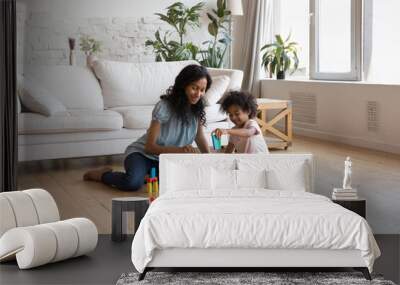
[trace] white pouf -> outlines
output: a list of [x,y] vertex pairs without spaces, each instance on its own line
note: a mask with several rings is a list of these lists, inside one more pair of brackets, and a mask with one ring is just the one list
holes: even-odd
[[46,191],[42,189],[31,189],[29,190],[0,193],[0,212],[1,216],[0,231],[0,262],[9,260],[16,259],[20,269],[26,269],[86,254],[96,248],[98,237],[97,229],[94,223],[88,219],[84,218],[75,218],[63,221],[59,221],[59,214],[57,206],[52,196]]

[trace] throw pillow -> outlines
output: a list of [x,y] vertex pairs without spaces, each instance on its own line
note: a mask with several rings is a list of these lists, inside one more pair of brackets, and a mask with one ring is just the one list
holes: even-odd
[[23,83],[23,76],[19,74],[17,76],[17,94],[16,92],[17,100],[17,112],[18,114],[21,113],[21,106],[20,97],[22,93]]
[[21,113],[21,105],[20,100],[18,94],[17,97],[17,112],[18,114]]
[[216,104],[224,94],[226,92],[230,82],[230,78],[229,77],[224,75],[225,76],[218,76],[212,77],[212,82],[211,86],[207,92],[205,93],[204,98],[205,101],[207,106],[210,106]]
[[34,80],[25,78],[22,91],[20,97],[22,103],[29,111],[41,114],[46,116],[50,116],[56,113],[61,112],[66,112],[66,107],[59,100],[54,97],[45,89],[37,84]]

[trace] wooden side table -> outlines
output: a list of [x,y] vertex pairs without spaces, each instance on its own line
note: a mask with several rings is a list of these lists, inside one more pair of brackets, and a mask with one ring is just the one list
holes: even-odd
[[351,200],[343,200],[333,199],[332,201],[337,204],[338,204],[347,209],[354,212],[361,216],[361,217],[366,218],[366,199],[360,198],[359,199]]
[[[268,142],[268,148],[282,148],[287,149],[292,143],[293,136],[292,133],[292,106],[290,100],[282,100],[262,98],[258,98],[257,100],[259,115],[260,115],[257,119],[262,131],[264,134],[269,133],[278,138],[280,140]],[[268,120],[267,115],[267,110],[276,110],[276,109],[280,110],[274,117]],[[286,121],[284,122],[284,130],[282,131],[276,128],[275,124],[282,120]]]
[[113,241],[122,241],[126,239],[127,225],[127,221],[126,216],[123,212],[134,212],[135,216],[135,232],[139,225],[147,210],[149,206],[149,202],[148,198],[142,197],[124,197],[120,198],[112,198],[112,235],[111,237]]

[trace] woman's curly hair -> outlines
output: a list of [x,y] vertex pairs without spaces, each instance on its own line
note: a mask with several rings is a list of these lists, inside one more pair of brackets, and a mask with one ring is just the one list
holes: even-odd
[[257,114],[257,107],[258,107],[256,99],[253,95],[248,92],[242,91],[232,91],[225,95],[221,104],[221,110],[222,110],[227,113],[230,106],[235,105],[239,106],[243,111],[248,112],[249,116],[249,118],[254,118]]
[[193,105],[189,103],[187,96],[185,92],[185,88],[190,84],[201,79],[206,78],[207,82],[206,91],[210,88],[212,81],[210,76],[206,68],[202,66],[192,64],[194,65],[189,65],[182,69],[176,78],[174,85],[169,88],[166,92],[166,94],[161,96],[160,98],[168,101],[173,111],[185,124],[189,124],[189,114],[192,113],[195,117],[199,119],[201,124],[204,126],[206,125],[205,102],[202,97],[197,103]]

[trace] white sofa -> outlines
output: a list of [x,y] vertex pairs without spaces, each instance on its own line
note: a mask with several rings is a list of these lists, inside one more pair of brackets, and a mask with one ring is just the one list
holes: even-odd
[[85,218],[76,218],[60,221],[60,215],[56,204],[52,196],[46,191],[42,189],[28,189],[30,190],[7,192],[0,193],[0,215],[1,219],[0,228],[0,262],[12,260],[16,259],[20,269],[27,269],[83,255],[92,251],[96,248],[98,237],[98,232],[96,227],[93,222]]
[[[19,161],[23,161],[64,158],[119,154],[123,153],[127,145],[144,134],[149,125],[153,106],[165,92],[168,87],[172,85],[176,76],[185,65],[197,63],[193,61],[142,63],[132,63],[101,60],[94,63],[93,72],[85,67],[61,66],[37,66],[29,68],[25,75],[39,90],[35,93],[43,93],[65,106],[64,110],[52,112],[48,116],[27,110],[22,99],[22,111],[18,115]],[[206,107],[207,123],[207,137],[211,131],[217,127],[231,127],[226,116],[219,111],[219,104],[215,104]],[[217,69],[209,68],[212,77],[224,75],[229,76],[229,84],[226,91],[241,88],[243,72],[239,70]],[[23,92],[32,93],[29,87],[22,87]],[[58,105],[51,102],[51,106]]]

